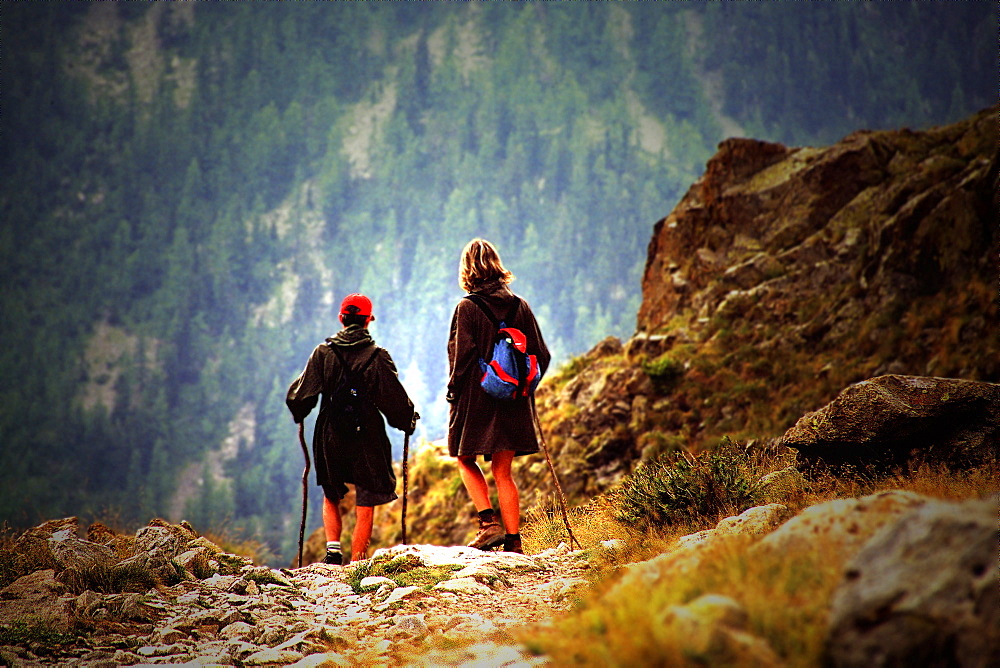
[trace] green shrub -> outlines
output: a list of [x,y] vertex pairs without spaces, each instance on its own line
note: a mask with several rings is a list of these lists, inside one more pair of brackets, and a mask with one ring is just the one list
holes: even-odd
[[630,526],[653,529],[680,524],[696,525],[710,525],[722,516],[739,513],[755,504],[759,496],[756,486],[747,475],[748,458],[738,446],[727,438],[713,450],[696,455],[672,452],[663,453],[640,465],[633,474],[627,477],[615,497],[617,507],[616,520]]
[[652,361],[643,363],[642,368],[652,381],[654,388],[659,392],[668,392],[683,375],[685,370],[683,364],[669,353],[664,353]]

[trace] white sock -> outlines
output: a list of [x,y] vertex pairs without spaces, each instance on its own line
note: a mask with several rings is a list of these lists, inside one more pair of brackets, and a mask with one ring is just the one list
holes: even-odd
[[327,541],[327,552],[341,552],[341,545],[340,541]]

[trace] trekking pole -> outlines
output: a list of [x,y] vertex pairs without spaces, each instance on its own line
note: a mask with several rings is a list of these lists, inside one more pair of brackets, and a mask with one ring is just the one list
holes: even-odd
[[302,494],[303,494],[301,519],[299,531],[298,546],[298,567],[301,568],[303,564],[303,543],[307,511],[308,489],[307,480],[311,465],[309,454],[304,435],[304,422],[298,423],[298,434],[299,440],[305,459],[305,467],[302,476]]
[[540,441],[548,466],[553,478],[560,504],[563,520],[569,536],[569,545],[572,550],[574,542],[578,548],[582,550],[582,546],[575,537],[571,529],[566,508],[566,500],[555,469],[549,454],[537,413],[532,406],[532,411],[535,425],[538,431]]
[[[402,527],[402,538],[401,542],[403,545],[407,544],[406,518],[407,506],[408,480],[409,437],[411,433],[407,432],[404,437],[402,471],[403,477],[403,497],[401,523]],[[418,413],[414,412],[414,414],[411,425],[411,432],[415,431],[416,422],[420,417]]]

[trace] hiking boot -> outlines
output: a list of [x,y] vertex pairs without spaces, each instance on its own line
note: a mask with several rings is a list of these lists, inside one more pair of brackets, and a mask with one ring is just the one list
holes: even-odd
[[343,557],[341,552],[332,552],[328,551],[323,561],[324,564],[343,565]]
[[493,549],[503,544],[505,533],[499,523],[495,521],[486,523],[480,521],[480,529],[474,540],[467,545],[484,551]]
[[503,541],[503,552],[510,552],[524,554],[522,547],[521,538],[519,534],[506,534]]

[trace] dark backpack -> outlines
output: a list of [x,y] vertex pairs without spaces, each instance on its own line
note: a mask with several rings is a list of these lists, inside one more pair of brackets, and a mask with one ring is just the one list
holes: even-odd
[[472,294],[465,297],[477,305],[495,326],[497,331],[488,359],[479,359],[480,367],[483,373],[480,383],[481,387],[492,397],[503,400],[511,400],[533,394],[541,378],[536,356],[527,353],[526,337],[519,329],[505,326],[507,322],[512,322],[515,315],[521,304],[519,298],[502,320],[497,320],[483,298],[478,295]]
[[373,345],[372,351],[356,372],[352,371],[336,345],[330,343],[329,346],[339,360],[341,367],[341,371],[334,389],[327,396],[327,406],[333,425],[342,436],[352,436],[359,435],[363,430],[362,409],[365,402],[363,379],[364,372],[377,356],[378,347]]

